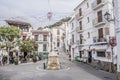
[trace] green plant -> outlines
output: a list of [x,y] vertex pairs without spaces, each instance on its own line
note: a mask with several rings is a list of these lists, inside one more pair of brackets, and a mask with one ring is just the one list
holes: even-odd
[[36,55],[33,55],[33,59],[32,57],[33,62],[37,62],[37,60]]
[[14,64],[17,65],[18,65],[18,58],[14,58]]

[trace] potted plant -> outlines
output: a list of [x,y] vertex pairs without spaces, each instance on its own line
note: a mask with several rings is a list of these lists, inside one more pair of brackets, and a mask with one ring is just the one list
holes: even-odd
[[36,54],[35,56],[34,54],[32,59],[34,63],[37,62]]
[[18,65],[18,58],[14,58],[14,64],[17,65]]

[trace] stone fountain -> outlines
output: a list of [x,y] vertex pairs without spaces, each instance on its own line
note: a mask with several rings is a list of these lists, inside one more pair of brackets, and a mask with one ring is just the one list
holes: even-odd
[[60,65],[57,53],[54,51],[52,52],[48,55],[48,59],[47,68],[49,70],[59,70],[60,69]]

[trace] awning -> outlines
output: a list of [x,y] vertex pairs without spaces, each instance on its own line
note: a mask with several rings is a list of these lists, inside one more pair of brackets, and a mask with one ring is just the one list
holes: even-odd
[[27,36],[27,34],[26,33],[22,33],[22,36]]
[[109,47],[106,45],[94,45],[90,47],[90,49],[101,50],[105,50]]

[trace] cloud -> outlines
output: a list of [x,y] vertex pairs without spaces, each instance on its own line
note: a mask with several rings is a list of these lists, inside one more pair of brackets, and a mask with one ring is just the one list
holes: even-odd
[[[50,3],[49,5],[48,0],[4,0],[0,0],[0,12],[1,10],[0,15],[1,16],[0,19],[6,18],[4,19],[11,19],[11,18],[27,21],[34,25],[36,29],[37,27],[42,26],[48,25],[52,23],[57,21],[58,20],[62,18],[70,15],[71,13],[72,15],[73,10],[81,0],[49,0],[50,2]],[[51,8],[52,13],[53,11],[53,15],[51,23],[49,21],[47,18],[47,14],[50,10],[50,6]]]

